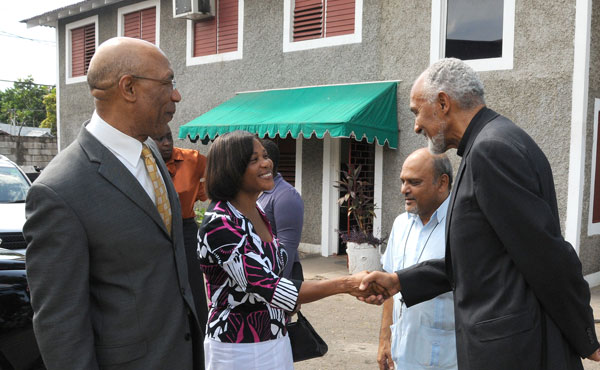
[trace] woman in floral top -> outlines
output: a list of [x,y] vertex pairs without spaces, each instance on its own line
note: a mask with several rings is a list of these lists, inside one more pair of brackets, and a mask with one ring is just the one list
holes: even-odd
[[334,294],[343,293],[366,296],[370,294],[357,289],[365,273],[330,280],[308,281],[290,280],[280,277],[287,261],[287,255],[273,234],[266,216],[256,202],[260,192],[273,188],[272,162],[258,139],[246,131],[235,131],[221,136],[212,144],[207,157],[206,190],[212,201],[206,212],[198,237],[199,241],[198,250],[201,265],[206,277],[210,306],[204,346],[206,369],[275,369],[293,369],[292,353],[285,325],[287,315],[293,313],[298,304],[311,302]]

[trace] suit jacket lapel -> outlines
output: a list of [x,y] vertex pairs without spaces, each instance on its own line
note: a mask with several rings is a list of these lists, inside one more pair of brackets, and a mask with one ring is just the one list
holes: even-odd
[[91,162],[99,163],[98,173],[125,195],[137,206],[139,207],[168,235],[166,228],[160,216],[156,207],[143,188],[137,180],[125,166],[103,145],[92,135],[85,128],[86,123],[82,128],[77,139],[80,145],[87,155]]

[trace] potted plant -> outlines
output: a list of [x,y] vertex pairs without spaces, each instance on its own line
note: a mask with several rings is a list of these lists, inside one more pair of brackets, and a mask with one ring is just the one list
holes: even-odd
[[349,165],[348,171],[341,171],[342,179],[335,182],[334,187],[338,188],[344,194],[338,200],[338,204],[342,207],[347,209],[348,218],[353,218],[356,222],[356,226],[350,230],[346,231],[338,231],[343,242],[345,242],[347,247],[348,263],[348,269],[351,274],[361,271],[366,270],[372,271],[377,270],[381,270],[381,256],[380,247],[383,243],[385,238],[377,238],[368,227],[375,216],[375,205],[373,197],[368,194],[367,191],[370,184],[366,181],[361,179],[360,175],[362,166]]

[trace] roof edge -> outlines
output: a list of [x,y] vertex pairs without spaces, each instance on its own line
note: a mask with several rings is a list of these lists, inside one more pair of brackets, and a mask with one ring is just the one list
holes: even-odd
[[110,5],[126,1],[124,0],[86,0],[60,8],[26,19],[19,21],[22,23],[26,23],[28,29],[38,26],[46,26],[56,28],[59,20],[82,14]]

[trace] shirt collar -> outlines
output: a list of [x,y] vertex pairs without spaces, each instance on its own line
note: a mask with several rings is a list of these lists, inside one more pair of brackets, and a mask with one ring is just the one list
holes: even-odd
[[86,127],[89,132],[94,136],[105,146],[113,152],[118,154],[134,167],[136,166],[141,156],[142,147],[142,143],[136,139],[118,130],[105,121],[104,121],[95,110],[89,123]]
[[[429,222],[433,221],[431,220],[436,220],[436,223],[440,223],[445,219],[447,212],[450,198],[449,194],[448,196],[440,205],[434,212],[430,218]],[[415,221],[419,220],[417,221],[421,222],[421,219],[419,218],[417,214],[412,213],[408,213],[408,217],[414,220]]]
[[171,158],[165,162],[171,175],[174,176],[176,171],[175,163],[177,160],[177,162],[185,160],[184,156],[182,152],[179,148],[173,146]]
[[470,146],[477,136],[479,132],[489,121],[498,116],[498,114],[485,106],[477,112],[470,122],[463,135],[461,139],[457,148],[457,155],[462,157],[463,155],[467,153]]
[[171,160],[174,160],[181,161],[185,159],[182,152],[179,148],[175,147],[173,147],[171,158]]

